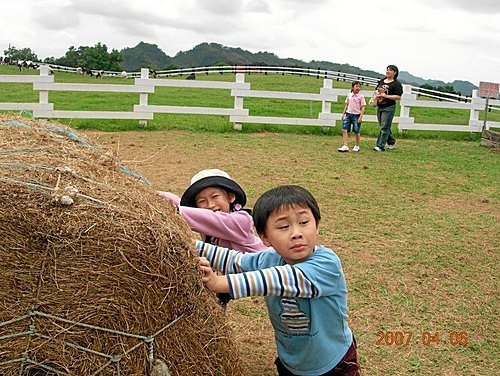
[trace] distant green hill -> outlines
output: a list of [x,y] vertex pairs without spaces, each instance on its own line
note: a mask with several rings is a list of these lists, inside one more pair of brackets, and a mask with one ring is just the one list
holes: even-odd
[[459,92],[463,95],[471,95],[473,89],[477,89],[477,86],[467,81],[457,80],[450,83],[446,83],[442,81],[438,80],[434,80],[424,79],[420,77],[414,76],[407,72],[401,71],[399,77],[400,80],[413,85],[418,86],[426,84],[436,87],[450,85],[454,88],[455,91]]
[[172,59],[165,54],[157,45],[140,42],[138,45],[132,48],[126,48],[121,51],[122,59],[123,59],[121,64],[124,70],[129,71],[137,71],[142,68],[163,69],[170,65]]
[[[259,52],[255,53],[239,48],[227,47],[217,43],[202,43],[187,51],[180,51],[173,57],[167,56],[157,45],[140,42],[136,47],[123,49],[121,53],[123,58],[122,65],[124,70],[131,71],[139,71],[143,66],[159,70],[174,66],[180,68],[221,65],[240,65],[297,67],[335,71],[377,78],[383,78],[383,73],[361,69],[360,67],[323,61],[314,60],[307,62],[292,58],[280,58],[271,52]],[[426,83],[435,87],[449,85],[453,86],[454,90],[465,95],[471,95],[473,89],[478,88],[469,82],[456,80],[451,83],[441,81],[424,79],[401,70],[399,77],[402,82],[418,86]]]

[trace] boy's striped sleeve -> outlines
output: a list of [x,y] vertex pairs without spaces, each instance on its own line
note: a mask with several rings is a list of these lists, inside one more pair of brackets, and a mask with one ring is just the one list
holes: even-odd
[[233,298],[236,299],[251,296],[285,296],[290,297],[313,298],[318,295],[318,290],[306,277],[301,270],[290,265],[282,265],[254,271],[236,274],[232,274],[227,276],[230,287],[230,292]]
[[[247,263],[252,271],[244,271],[243,264],[245,255],[237,251],[202,242],[203,241],[196,241],[195,248],[200,257],[204,257],[208,259],[212,267],[224,273],[227,277],[230,288],[230,294],[235,299],[251,296],[281,296],[290,297],[313,298],[319,296],[319,291],[300,269],[291,265],[274,266],[255,270],[258,266],[258,262],[251,265]],[[252,254],[247,256],[253,259],[259,255]]]
[[243,272],[239,266],[241,257],[243,253],[230,249],[217,246],[197,240],[195,244],[195,249],[200,257],[204,257],[208,259],[211,266],[225,274],[239,273]]

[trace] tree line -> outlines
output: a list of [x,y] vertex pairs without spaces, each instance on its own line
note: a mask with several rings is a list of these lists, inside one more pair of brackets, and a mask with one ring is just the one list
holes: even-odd
[[[113,48],[110,52],[106,44],[98,43],[94,46],[69,47],[64,56],[58,58],[48,57],[43,60],[43,63],[74,67],[80,67],[94,70],[115,71],[135,71],[141,68],[149,68],[155,70],[161,70],[176,69],[180,67],[207,66],[216,65],[252,65],[275,66],[288,66],[318,69],[323,69],[356,74],[372,77],[380,77],[376,72],[368,71],[346,64],[338,64],[322,61],[312,61],[308,63],[291,58],[281,59],[271,53],[263,52],[253,53],[237,48],[226,47],[215,43],[202,43],[190,50],[178,53],[173,57],[169,57],[155,44],[140,42],[137,46],[130,48],[124,48],[121,52]],[[448,94],[461,95],[461,92],[468,96],[475,86],[467,82],[468,86],[464,86],[464,81],[460,85],[448,84],[441,85],[433,83],[412,83],[422,88],[442,92],[445,98]],[[16,64],[18,60],[40,62],[36,54],[29,48],[17,48],[13,45],[4,51],[4,57]]]
[[454,91],[456,90],[451,85],[437,86],[433,86],[429,84],[424,84],[420,85],[420,88],[425,89],[442,92],[445,93],[460,95],[462,94],[458,91]]
[[[122,58],[121,53],[115,49],[108,51],[107,45],[99,43],[92,47],[86,46],[81,46],[77,48],[71,45],[64,56],[58,58],[48,57],[43,60],[44,63],[75,67],[86,67],[92,69],[99,70],[118,71],[122,70],[121,66]],[[16,48],[14,45],[3,51],[5,58],[14,61],[22,60],[25,61],[40,61],[35,53],[29,48]]]

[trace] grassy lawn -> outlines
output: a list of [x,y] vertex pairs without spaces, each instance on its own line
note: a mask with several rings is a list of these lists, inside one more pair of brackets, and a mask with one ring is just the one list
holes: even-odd
[[[350,324],[356,336],[364,375],[491,375],[498,364],[499,342],[498,301],[499,230],[499,154],[479,146],[477,141],[400,139],[396,150],[379,153],[370,151],[375,139],[364,137],[360,154],[336,152],[341,142],[340,136],[269,133],[231,133],[195,132],[175,129],[155,132],[86,132],[114,150],[130,166],[136,168],[152,181],[153,188],[182,193],[194,173],[203,168],[217,167],[227,170],[246,189],[250,207],[262,192],[279,184],[300,184],[312,191],[321,206],[320,242],[333,248],[342,260],[349,291]],[[274,375],[275,352],[272,332],[262,298],[253,298],[230,302],[227,314],[248,375]],[[397,331],[405,343],[392,343],[391,338]]]

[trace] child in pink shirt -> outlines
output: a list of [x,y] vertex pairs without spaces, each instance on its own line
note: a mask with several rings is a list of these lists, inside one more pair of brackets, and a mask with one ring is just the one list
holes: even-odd
[[199,172],[192,177],[190,186],[186,190],[181,198],[170,192],[158,192],[161,196],[170,200],[176,205],[181,215],[186,221],[192,230],[199,233],[204,241],[216,245],[246,252],[257,252],[267,248],[255,234],[253,228],[253,220],[248,211],[243,209],[246,202],[246,195],[242,188],[226,172],[219,169],[207,169]]
[[355,145],[352,149],[352,151],[356,152],[360,151],[360,129],[366,105],[366,101],[364,96],[361,92],[361,83],[355,80],[352,84],[352,88],[345,101],[345,105],[342,117],[342,126],[343,146],[337,149],[340,152],[349,152],[348,139],[348,132],[352,129],[355,134]]
[[[253,228],[253,220],[248,210],[242,208],[246,203],[246,195],[242,188],[226,172],[219,169],[207,169],[199,172],[192,177],[190,186],[186,190],[181,198],[172,193],[159,191],[159,195],[171,201],[177,207],[179,212],[193,231],[199,232],[204,242],[232,249],[237,249],[242,252],[257,252],[268,248],[264,244],[260,238],[255,235]],[[221,306],[225,308],[230,299],[230,294],[217,294]]]

